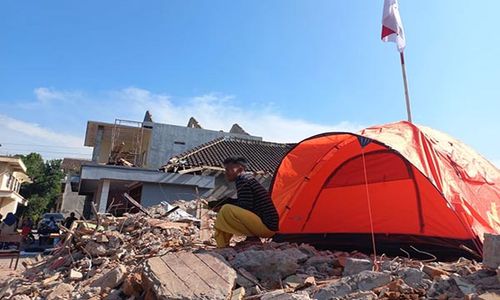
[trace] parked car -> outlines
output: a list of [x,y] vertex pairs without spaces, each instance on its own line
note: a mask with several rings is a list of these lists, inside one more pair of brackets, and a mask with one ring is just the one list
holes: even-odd
[[64,218],[63,214],[59,213],[47,213],[43,214],[42,218],[39,222],[37,227],[38,231],[39,231],[45,227],[47,227],[50,221],[51,217],[53,217],[57,225],[63,224],[65,218]]

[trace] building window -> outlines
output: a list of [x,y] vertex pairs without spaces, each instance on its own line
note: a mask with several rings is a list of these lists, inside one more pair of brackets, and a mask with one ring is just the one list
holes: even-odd
[[14,178],[13,176],[9,174],[9,178],[7,184],[7,190],[12,190],[12,185]]

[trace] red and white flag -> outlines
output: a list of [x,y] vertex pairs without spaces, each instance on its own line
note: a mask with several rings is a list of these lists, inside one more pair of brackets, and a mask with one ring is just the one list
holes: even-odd
[[397,46],[399,52],[403,52],[406,45],[404,31],[401,19],[399,12],[399,6],[397,0],[384,0],[384,4],[382,24],[382,33],[381,37],[384,42],[396,42]]

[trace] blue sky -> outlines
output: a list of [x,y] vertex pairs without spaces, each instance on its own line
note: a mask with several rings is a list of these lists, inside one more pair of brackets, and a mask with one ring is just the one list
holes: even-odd
[[[249,132],[273,141],[295,141],[327,130],[356,130],[366,126],[406,119],[399,57],[394,44],[380,42],[382,1],[351,1],[23,1],[2,1],[0,7],[0,154],[39,150],[49,158],[61,156],[88,156],[89,150],[82,148],[87,119],[112,122],[117,118],[141,120],[147,108],[152,112],[155,121],[184,125],[192,114],[205,128],[228,130],[231,124],[237,122]],[[406,59],[414,121],[445,132],[463,141],[500,166],[500,142],[498,138],[500,103],[499,71],[500,29],[500,2],[494,0],[477,2],[461,0],[419,1],[400,0],[400,9],[407,37]]]

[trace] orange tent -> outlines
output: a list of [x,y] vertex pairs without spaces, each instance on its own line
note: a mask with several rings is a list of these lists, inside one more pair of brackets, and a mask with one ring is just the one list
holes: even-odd
[[500,233],[500,221],[498,213],[500,206],[500,173],[498,169],[464,144],[436,130],[402,121],[397,123],[371,127],[363,130],[358,134],[348,133],[324,133],[304,140],[291,149],[283,159],[275,174],[271,188],[272,197],[280,217],[280,231],[275,239],[279,241],[307,242],[323,248],[373,250],[373,237],[377,250],[389,253],[404,254],[398,249],[413,246],[420,250],[431,250],[436,254],[449,254],[465,246],[481,253],[483,233]]

